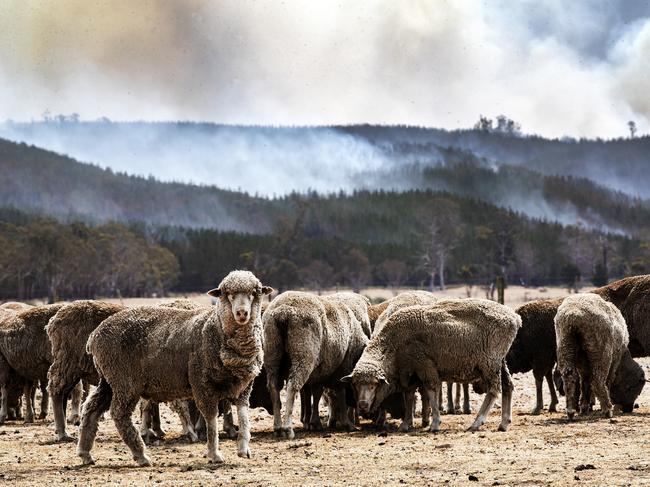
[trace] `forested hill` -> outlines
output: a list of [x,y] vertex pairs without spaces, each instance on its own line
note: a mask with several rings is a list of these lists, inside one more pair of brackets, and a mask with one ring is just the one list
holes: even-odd
[[[531,189],[518,178],[541,178],[539,174],[528,175],[519,168],[488,169],[479,160],[464,159],[433,168],[411,164],[399,177],[412,177],[421,188],[400,191],[360,190],[322,195],[312,191],[273,198],[262,198],[216,188],[174,183],[116,173],[27,145],[0,141],[0,297],[49,295],[55,297],[157,293],[169,290],[205,290],[232,268],[250,268],[282,290],[298,286],[317,288],[339,284],[358,288],[367,284],[424,286],[434,281],[481,283],[488,285],[499,273],[516,282],[572,284],[578,278],[600,283],[611,277],[650,271],[650,247],[642,237],[650,220],[644,203],[599,187],[589,181],[564,178],[538,180],[543,192],[562,201],[577,198],[600,203],[599,217],[613,224],[633,226],[639,238],[535,219],[491,204],[487,187],[499,192],[519,187],[522,199]],[[108,281],[97,281],[96,264],[116,269]],[[438,186],[466,194],[460,195],[429,189]]]
[[[214,187],[159,181],[152,177],[133,176],[77,161],[49,151],[0,139],[0,206],[40,212],[62,219],[82,219],[98,222],[112,220],[194,228],[209,228],[261,234],[271,232],[278,221],[292,211],[286,197],[266,198]],[[366,188],[370,192],[383,188],[400,191],[421,190],[441,191],[488,202],[533,217],[569,224],[579,224],[599,230],[642,236],[650,234],[650,209],[647,202],[600,186],[587,179],[561,176],[547,176],[520,167],[505,165],[496,168],[469,152],[452,149],[435,149],[444,163],[431,165],[416,161],[359,173],[349,177],[353,187]]]

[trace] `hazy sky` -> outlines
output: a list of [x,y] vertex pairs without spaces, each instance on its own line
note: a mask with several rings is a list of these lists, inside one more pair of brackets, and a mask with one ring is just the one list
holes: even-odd
[[650,132],[650,1],[642,0],[394,1],[282,1],[136,0],[106,1],[84,0],[2,0],[0,7],[0,119],[26,120],[40,117],[47,108],[53,113],[78,113],[87,120],[107,115],[110,119],[196,119],[227,123],[263,124],[400,123],[454,128],[471,126],[481,113],[491,116],[503,113],[522,123],[524,131],[551,136],[569,135],[610,137],[627,134],[627,120],[635,120],[641,133]]

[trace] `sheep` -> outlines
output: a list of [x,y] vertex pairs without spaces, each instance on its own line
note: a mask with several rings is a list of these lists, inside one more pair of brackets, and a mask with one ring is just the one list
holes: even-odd
[[363,412],[373,410],[392,392],[410,390],[413,386],[413,380],[419,381],[427,394],[432,407],[432,420],[429,431],[436,432],[440,429],[439,398],[442,380],[465,383],[479,381],[485,385],[487,393],[479,412],[469,430],[476,431],[485,422],[487,415],[498,395],[500,386],[502,393],[502,420],[498,430],[505,431],[511,422],[511,404],[513,385],[505,360],[506,354],[521,325],[521,318],[513,310],[492,301],[476,299],[450,299],[427,305],[412,306],[396,311],[370,341],[351,374],[343,378],[343,382],[351,382],[357,392],[359,409]]
[[[431,292],[414,290],[404,292],[390,299],[384,310],[378,318],[373,329],[373,334],[378,334],[390,317],[397,311],[413,305],[429,305],[434,304],[440,300]],[[405,392],[404,397],[406,412],[400,425],[399,430],[405,432],[412,429],[415,405],[415,390],[411,389]],[[429,424],[430,414],[430,405],[426,394],[421,394],[422,400],[422,426],[426,428]],[[385,412],[380,409],[377,418],[377,423],[382,425],[385,421]]]
[[[532,301],[521,306],[515,310],[522,317],[522,325],[507,356],[507,364],[511,373],[523,373],[532,369],[536,384],[536,402],[531,414],[539,414],[543,409],[543,379],[546,378],[551,397],[549,412],[556,412],[558,401],[556,388],[562,380],[554,380],[553,369],[556,363],[556,337],[554,319],[558,308],[565,298]],[[629,357],[625,357],[621,363],[621,373],[617,375],[609,395],[614,403],[620,406],[624,412],[631,412],[634,406],[634,402],[640,393],[644,382],[643,370]]]
[[[73,437],[69,436],[66,431],[65,413],[68,396],[72,393],[73,410],[72,417],[74,424],[79,420],[74,416],[78,406],[75,387],[81,380],[86,385],[91,384],[96,385],[100,380],[91,356],[86,353],[86,345],[89,335],[107,318],[128,308],[123,305],[93,300],[80,300],[63,306],[48,323],[46,331],[51,343],[53,360],[48,372],[48,389],[52,397],[56,434],[56,441],[74,441]],[[145,441],[149,442],[164,436],[165,432],[161,429],[157,404],[148,402],[140,409],[143,417],[141,433]],[[201,310],[206,308],[184,298],[160,304],[158,306]],[[151,417],[152,429],[147,426]],[[176,411],[182,411],[180,404]],[[194,438],[190,432],[190,439]]]
[[168,307],[142,307],[119,312],[107,319],[90,334],[86,350],[91,354],[100,377],[99,384],[84,404],[77,451],[84,464],[94,463],[90,451],[97,432],[98,416],[109,408],[118,431],[140,467],[152,464],[144,444],[130,418],[140,397],[157,401],[172,401],[178,399],[193,399],[205,420],[207,428],[207,458],[210,463],[223,463],[224,458],[218,448],[217,420],[218,404],[221,399],[235,400],[240,425],[236,450],[240,457],[251,457],[248,406],[252,383],[262,366],[262,325],[260,317],[261,295],[274,292],[249,271],[232,271],[208,294],[218,299],[216,304],[206,311],[200,312]]
[[[576,413],[575,392],[577,381],[579,377],[588,382],[600,403],[604,417],[612,417],[612,404],[609,392],[629,339],[628,332],[624,319],[617,307],[593,293],[582,293],[566,297],[558,309],[555,319],[558,367],[561,373],[566,393],[567,406],[566,410],[568,419],[573,419]],[[590,394],[583,390],[580,399],[580,411],[587,412],[590,400]]]
[[0,309],[2,309],[14,311],[20,311],[26,309],[28,309],[34,307],[30,305],[25,303],[19,302],[5,302],[7,303],[0,304]]
[[386,300],[378,304],[368,306],[368,313],[371,326],[371,332],[373,331],[377,320],[386,309],[390,302],[390,300]]
[[[0,385],[3,389],[3,398],[0,410],[0,424],[6,419],[8,395],[6,389],[10,375],[13,373],[30,382],[40,381],[43,393],[41,403],[41,418],[46,417],[48,406],[48,394],[44,388],[47,383],[47,373],[52,360],[51,345],[44,328],[49,320],[63,305],[59,304],[53,304],[25,309],[14,312],[3,311],[0,321]],[[26,407],[25,422],[34,422],[34,411],[31,392],[26,391],[25,397]]]
[[524,373],[532,370],[536,386],[536,401],[531,413],[535,415],[540,413],[544,408],[543,393],[543,382],[545,377],[551,398],[548,410],[554,413],[557,409],[558,399],[552,378],[553,368],[556,362],[556,340],[554,318],[563,298],[532,301],[521,306],[515,310],[521,316],[522,325],[506,357],[508,367],[511,373]]
[[[296,395],[304,387],[309,387],[313,397],[309,422],[304,426],[321,429],[318,407],[324,386],[336,390],[339,419],[348,430],[354,427],[348,416],[342,413],[346,408],[344,387],[338,380],[351,371],[368,341],[361,324],[347,303],[340,299],[327,296],[318,296],[305,292],[289,291],[278,296],[270,304],[263,317],[264,329],[264,362],[268,377],[268,385],[273,403],[274,429],[277,436],[293,439],[295,435],[292,424],[292,415]],[[280,392],[286,379],[287,383],[286,410],[282,418]],[[366,303],[360,295],[357,299]]]
[[641,357],[650,356],[650,328],[648,324],[650,316],[650,275],[640,275],[622,279],[591,291],[607,301],[611,302],[621,311],[626,323],[629,335],[629,350],[632,357]]

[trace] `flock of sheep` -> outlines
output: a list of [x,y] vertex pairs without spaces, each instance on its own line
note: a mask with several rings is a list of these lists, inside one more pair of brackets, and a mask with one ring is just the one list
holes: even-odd
[[[66,430],[67,401],[71,400],[70,422],[80,424],[77,452],[85,464],[93,463],[91,452],[101,416],[109,409],[118,431],[139,465],[151,465],[144,441],[162,437],[158,404],[166,401],[179,416],[185,433],[192,442],[206,436],[208,462],[224,462],[218,443],[217,416],[222,413],[225,432],[237,439],[237,455],[250,458],[249,407],[264,407],[273,414],[275,434],[291,440],[295,435],[292,420],[296,395],[301,397],[300,417],[305,429],[322,429],[319,407],[322,397],[328,402],[328,428],[353,429],[361,416],[373,421],[377,427],[385,427],[386,415],[401,419],[400,432],[413,429],[416,391],[422,398],[422,426],[438,432],[441,422],[443,381],[447,383],[447,412],[460,412],[460,385],[464,390],[463,413],[470,413],[469,387],[486,396],[470,429],[474,432],[484,423],[497,397],[501,394],[501,420],[498,429],[505,432],[511,421],[512,373],[533,371],[537,392],[533,415],[544,410],[542,388],[545,377],[552,398],[548,409],[555,412],[558,402],[556,386],[565,391],[567,418],[592,410],[597,398],[604,416],[611,417],[614,405],[630,413],[646,381],[642,368],[631,357],[650,355],[650,275],[627,278],[585,294],[576,294],[562,299],[534,301],[514,310],[491,301],[476,299],[440,299],[427,291],[408,291],[376,306],[357,293],[340,293],[324,296],[294,291],[284,292],[268,303],[267,298],[273,291],[248,271],[232,271],[210,294],[216,300],[213,306],[202,306],[187,300],[134,308],[98,301],[80,301],[33,307],[17,303],[0,304],[0,422],[21,417],[21,403],[26,423],[34,420],[35,387],[40,384],[42,395],[40,418],[48,413],[48,393],[52,401],[57,441],[72,441]],[[137,431],[131,417],[140,402],[141,426]],[[233,423],[232,404],[237,410],[238,428]],[[284,413],[280,392],[286,387]],[[87,394],[80,416],[79,409],[83,393]],[[451,383],[457,383],[455,399]]]

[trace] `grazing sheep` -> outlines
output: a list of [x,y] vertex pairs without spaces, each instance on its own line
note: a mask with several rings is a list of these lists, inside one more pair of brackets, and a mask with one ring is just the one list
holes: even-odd
[[[47,382],[47,373],[52,361],[51,345],[46,333],[45,328],[49,320],[63,305],[59,304],[54,304],[29,308],[18,311],[9,311],[3,310],[0,320],[0,385],[2,389],[2,405],[0,409],[0,424],[4,421],[7,415],[8,392],[6,388],[12,374],[16,374],[23,379],[32,383],[39,381],[42,389],[41,412],[41,418],[46,417],[48,406],[48,395],[45,389]],[[26,409],[25,422],[34,422],[33,396],[30,389],[25,391],[25,405]]]
[[224,459],[218,448],[217,416],[219,400],[226,399],[236,401],[239,422],[238,456],[249,457],[250,428],[248,414],[249,398],[252,384],[262,365],[262,326],[260,318],[261,295],[273,292],[272,288],[262,285],[254,275],[247,271],[233,271],[225,277],[218,287],[207,293],[217,299],[216,304],[206,311],[199,312],[168,307],[143,307],[122,311],[108,318],[92,332],[88,340],[87,350],[92,356],[100,377],[99,383],[84,405],[77,453],[86,465],[93,462],[90,452],[96,435],[99,415],[109,409],[118,431],[139,465],[151,465],[143,442],[132,422],[131,417],[140,397],[160,402],[181,399],[193,399],[205,420],[207,428],[207,455],[209,462],[222,463]]
[[[533,301],[520,306],[516,311],[522,317],[522,325],[507,356],[508,367],[511,373],[523,373],[532,369],[536,384],[536,403],[531,414],[537,414],[543,410],[543,395],[542,391],[543,379],[546,378],[551,396],[549,411],[554,412],[558,403],[556,387],[561,384],[561,375],[554,378],[553,371],[556,361],[556,337],[554,319],[558,309],[564,298]],[[611,399],[616,405],[620,405],[624,412],[631,412],[644,384],[644,376],[642,368],[628,356],[621,361],[621,373],[617,374],[615,381],[610,392]],[[588,388],[588,383],[583,386]]]
[[622,279],[591,291],[607,301],[611,302],[621,311],[626,323],[629,335],[629,351],[633,357],[641,357],[650,356],[650,275],[641,275]]
[[[75,439],[66,433],[65,413],[68,396],[75,391],[75,387],[81,380],[85,384],[98,384],[99,377],[92,358],[86,351],[86,344],[91,333],[107,318],[128,308],[122,305],[93,300],[80,300],[63,306],[48,323],[46,329],[52,348],[52,364],[48,372],[48,390],[52,397],[57,441],[71,441]],[[149,414],[154,428],[143,428],[141,432],[146,441],[150,442],[165,435],[161,428],[157,404],[147,403],[147,407],[141,410],[144,417],[143,426],[148,424]],[[180,299],[160,304],[158,306],[186,309],[204,310],[208,307],[202,307],[195,302],[184,299]],[[73,418],[74,414],[76,396],[73,393]]]
[[556,362],[556,340],[554,319],[563,298],[557,299],[531,301],[516,309],[522,320],[522,325],[506,357],[508,368],[511,373],[524,373],[532,370],[536,386],[536,402],[531,414],[538,414],[544,409],[543,392],[543,382],[546,377],[551,399],[549,406],[549,412],[555,412],[558,401],[552,376],[554,366]]
[[[431,305],[436,303],[440,300],[433,293],[425,291],[414,290],[403,292],[388,300],[386,308],[376,321],[375,325],[373,329],[373,334],[378,334],[388,320],[396,311],[415,305]],[[408,431],[412,428],[415,408],[415,389],[404,392],[405,411],[406,411],[399,429],[404,432]],[[428,398],[426,394],[421,394],[422,402],[422,427],[428,427],[431,413]],[[377,417],[377,422],[381,424],[385,423],[385,413],[380,410]]]
[[474,299],[443,300],[429,306],[412,306],[396,311],[371,340],[351,374],[341,380],[353,383],[357,393],[359,409],[363,412],[375,409],[391,393],[397,391],[407,391],[413,388],[413,379],[419,381],[429,398],[432,408],[431,431],[438,431],[440,426],[439,399],[442,380],[465,383],[480,381],[485,385],[487,394],[476,418],[469,430],[475,431],[485,422],[488,412],[502,389],[502,420],[498,430],[505,431],[511,420],[512,381],[505,360],[506,354],[521,324],[521,318],[510,309],[493,301]]
[[[568,419],[572,419],[576,413],[575,392],[579,377],[585,382],[589,383],[599,401],[605,417],[612,417],[612,404],[608,390],[612,384],[620,362],[629,341],[627,328],[622,315],[617,307],[592,292],[567,296],[558,309],[555,319],[558,365],[563,381],[566,393]],[[583,390],[580,399],[580,412],[588,412],[590,395]]]
[[[292,415],[296,395],[305,387],[309,387],[312,398],[310,419],[306,426],[317,429],[321,428],[318,407],[324,386],[336,390],[338,412],[346,411],[345,390],[339,379],[351,371],[368,341],[361,324],[350,307],[344,300],[302,292],[289,291],[278,296],[270,304],[264,315],[264,361],[268,377],[268,385],[273,403],[274,419],[274,429],[277,435],[292,439],[295,435],[292,424]],[[287,383],[286,410],[282,419],[280,393],[286,378]],[[346,414],[339,414],[337,419],[350,429],[355,427]]]

